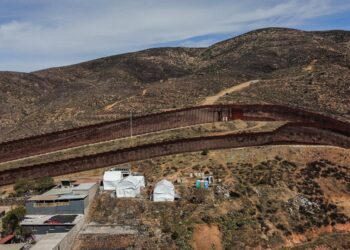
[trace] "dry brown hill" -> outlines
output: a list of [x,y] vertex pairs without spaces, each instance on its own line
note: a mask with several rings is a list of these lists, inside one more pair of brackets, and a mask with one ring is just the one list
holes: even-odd
[[226,95],[217,102],[262,103],[273,103],[284,104],[321,112],[336,114],[349,120],[350,103],[349,99],[350,93],[350,32],[344,31],[308,32],[297,30],[278,28],[269,28],[253,31],[206,48],[159,48],[103,58],[70,66],[54,68],[30,73],[0,72],[0,141],[6,140],[110,120],[127,115],[132,109],[134,113],[147,113],[199,104],[206,97],[248,80],[263,79],[257,84],[253,84],[244,90]]

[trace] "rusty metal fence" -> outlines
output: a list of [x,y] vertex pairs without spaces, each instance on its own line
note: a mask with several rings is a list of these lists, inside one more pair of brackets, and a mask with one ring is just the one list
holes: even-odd
[[[134,117],[132,123],[133,135],[140,135],[157,131],[213,122],[238,119],[249,120],[281,120],[286,121],[315,123],[315,126],[328,129],[343,134],[350,135],[349,124],[320,114],[298,109],[276,105],[211,105],[209,106],[201,106],[169,111],[145,116]],[[66,130],[25,138],[13,141],[5,142],[0,144],[0,162],[2,162],[25,157],[77,146],[109,140],[127,137],[131,135],[130,126],[130,118],[124,118],[119,120]]]
[[174,154],[199,151],[205,149],[220,149],[240,147],[281,144],[299,144],[322,145],[329,145],[350,148],[350,137],[346,135],[332,131],[318,128],[312,123],[289,123],[273,131],[266,132],[235,134],[184,139],[159,143],[145,145],[112,151],[94,155],[47,163],[10,170],[0,171],[0,185],[10,184],[21,178],[36,178],[44,176],[54,176],[83,171],[97,168],[106,167],[127,162]]

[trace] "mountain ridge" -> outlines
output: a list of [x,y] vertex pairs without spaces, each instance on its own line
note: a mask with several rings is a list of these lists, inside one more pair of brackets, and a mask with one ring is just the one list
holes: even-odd
[[2,102],[0,109],[0,141],[38,134],[44,132],[48,132],[110,120],[126,116],[132,110],[140,115],[170,109],[198,105],[204,98],[245,81],[261,79],[261,83],[252,86],[238,93],[230,94],[219,99],[218,103],[265,103],[289,105],[323,113],[333,114],[348,119],[350,107],[347,97],[350,93],[348,81],[350,77],[350,31],[303,31],[285,28],[266,28],[249,32],[204,48],[185,48],[181,47],[155,48],[101,58],[67,66],[45,69],[29,73],[15,72],[0,72],[0,98]]

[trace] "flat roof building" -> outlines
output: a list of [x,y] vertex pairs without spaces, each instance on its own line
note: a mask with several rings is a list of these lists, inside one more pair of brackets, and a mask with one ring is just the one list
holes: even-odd
[[25,205],[26,209],[28,215],[43,215],[66,214],[84,214],[87,207],[90,201],[89,198],[93,197],[92,193],[96,191],[98,187],[98,183],[85,183],[67,187],[66,186],[56,187],[46,192],[41,195],[34,196],[27,200]]

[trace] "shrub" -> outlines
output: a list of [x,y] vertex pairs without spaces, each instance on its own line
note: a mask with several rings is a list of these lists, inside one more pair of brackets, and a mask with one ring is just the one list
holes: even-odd
[[40,193],[38,194],[45,192],[50,189],[54,186],[54,182],[52,177],[44,177],[37,179],[34,183],[34,188],[33,188],[35,193]]
[[347,183],[346,186],[347,191],[350,192],[350,183]]
[[20,196],[28,195],[33,194],[40,194],[47,191],[48,190],[54,186],[54,182],[52,178],[53,177],[43,177],[33,180],[24,180],[22,179],[17,181],[14,186],[14,191],[13,196],[19,197]]
[[172,233],[171,236],[172,239],[175,240],[179,238],[179,236],[178,231],[177,233],[176,231]]
[[14,196],[23,196],[30,193],[32,188],[32,183],[30,181],[21,179],[23,180],[17,180],[14,186]]
[[208,155],[209,151],[207,148],[205,149],[201,152],[201,155]]
[[192,203],[197,204],[203,203],[207,201],[209,194],[208,190],[202,189],[194,189],[193,191],[193,195],[191,201]]

